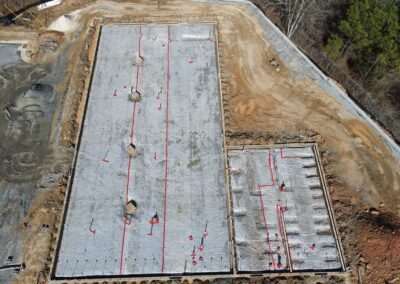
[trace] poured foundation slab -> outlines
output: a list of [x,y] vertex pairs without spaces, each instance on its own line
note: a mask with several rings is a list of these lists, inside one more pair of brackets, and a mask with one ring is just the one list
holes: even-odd
[[[227,220],[226,195],[219,93],[213,24],[188,24],[184,25],[157,25],[141,26],[131,25],[103,26],[101,35],[73,183],[55,270],[55,278],[71,278],[93,276],[137,275],[157,275],[191,273],[214,273],[229,272],[231,268]],[[137,202],[137,214],[131,218],[125,218],[124,211],[127,201],[132,199]],[[132,142],[141,153],[130,159],[125,149]],[[128,100],[128,94],[136,90],[142,94],[142,101],[134,103]],[[145,58],[143,66],[134,66],[132,62],[138,53]]]
[[238,270],[242,272],[271,271],[313,271],[336,270],[342,269],[339,253],[327,208],[313,149],[310,147],[228,150],[231,190],[232,194],[236,249]]

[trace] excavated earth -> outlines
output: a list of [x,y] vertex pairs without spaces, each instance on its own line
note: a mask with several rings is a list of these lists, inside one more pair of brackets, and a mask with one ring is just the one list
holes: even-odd
[[[65,40],[56,39],[59,45],[56,51],[38,55],[24,72],[33,72],[45,64],[39,63],[42,59],[52,66],[62,64],[66,69],[63,79],[44,85],[35,85],[33,80],[16,88],[11,88],[9,95],[1,95],[2,109],[8,108],[8,120],[17,121],[13,124],[24,128],[24,102],[17,101],[18,96],[29,93],[32,98],[38,92],[43,96],[59,96],[59,100],[53,103],[49,100],[40,108],[28,106],[30,110],[43,111],[42,117],[52,117],[52,122],[40,130],[34,141],[22,131],[19,137],[13,136],[18,142],[17,155],[10,151],[12,144],[2,143],[2,159],[9,162],[1,164],[1,184],[13,182],[15,189],[20,184],[28,182],[41,189],[35,193],[26,216],[20,219],[19,224],[29,223],[33,230],[27,230],[22,224],[15,229],[24,237],[22,260],[27,266],[15,279],[15,283],[26,283],[45,282],[53,259],[63,202],[67,185],[68,170],[71,164],[84,108],[96,43],[96,26],[92,24],[95,19],[104,18],[104,22],[166,22],[217,21],[218,33],[227,145],[317,141],[321,153],[347,262],[352,271],[343,277],[335,276],[308,277],[298,276],[290,278],[276,277],[274,282],[306,283],[356,283],[360,277],[364,283],[400,283],[400,165],[381,138],[371,127],[348,112],[336,99],[325,92],[313,81],[290,77],[290,66],[284,66],[265,39],[258,21],[237,3],[221,4],[174,1],[95,1],[70,1],[39,14],[39,20],[53,21],[67,13],[71,22],[65,29]],[[1,39],[12,40],[14,28],[19,38],[23,33],[20,28],[1,27],[0,32]],[[16,176],[13,171],[20,160],[21,156],[28,148],[31,153],[22,155],[31,161],[22,165],[26,175],[20,173]],[[37,228],[44,223],[50,224],[48,231],[44,236]],[[261,279],[242,279],[236,282],[260,282]],[[279,71],[269,63],[273,58],[279,65]],[[2,133],[9,123],[2,121],[0,125]],[[68,58],[68,62],[63,64],[62,58]],[[31,39],[33,33],[26,33]]]

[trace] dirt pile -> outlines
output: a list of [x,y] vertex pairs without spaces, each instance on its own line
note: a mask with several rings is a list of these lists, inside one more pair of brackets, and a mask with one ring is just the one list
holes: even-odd
[[386,210],[383,204],[379,209],[370,207],[366,204],[356,195],[352,194],[350,189],[330,179],[329,184],[331,191],[331,195],[346,255],[351,268],[353,269],[353,274],[362,279],[367,283],[372,283],[377,280],[387,283],[399,283],[400,279],[400,218],[391,212]]

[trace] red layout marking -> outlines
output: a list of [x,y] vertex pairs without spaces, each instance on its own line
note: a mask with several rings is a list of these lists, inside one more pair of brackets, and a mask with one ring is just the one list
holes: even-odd
[[95,230],[89,229],[90,232],[95,235],[96,234],[96,230],[94,229]]
[[[276,205],[276,211],[278,222],[279,230],[281,238],[281,243],[284,245],[286,245],[285,241],[283,237],[283,226],[280,219],[280,212],[284,212],[283,207],[280,205]],[[289,262],[290,267],[292,268],[292,261],[291,257],[289,244],[288,244]]]
[[[269,240],[269,235],[267,221],[265,213],[265,209],[264,202],[262,197],[262,193],[261,188],[264,187],[271,187],[275,186],[275,181],[273,173],[273,162],[271,149],[269,149],[268,160],[268,166],[271,179],[270,183],[266,184],[258,185],[260,196],[260,201],[261,201],[263,217],[266,230],[267,239]],[[281,237],[281,244],[285,244],[283,240],[282,233],[281,223],[280,221],[278,207],[280,205],[277,205],[276,208],[277,215],[279,227],[279,229]],[[272,255],[271,254],[271,259],[275,269],[277,268],[275,261]],[[272,251],[270,242],[268,242],[268,246],[270,250],[271,251]]]
[[[123,265],[124,247],[126,230],[127,222],[127,217],[125,217],[123,230],[122,243],[121,253],[120,260],[120,274],[122,274]],[[131,157],[129,157],[128,163],[128,167],[127,180],[125,194],[126,203],[128,203],[129,186],[130,182],[131,162]],[[133,139],[135,118],[136,108],[136,103],[135,101],[133,105],[132,118],[132,122],[130,136],[130,140],[132,144],[134,140],[135,139]],[[137,66],[136,79],[136,90],[138,90],[139,80],[139,74],[140,66]],[[141,53],[141,42],[142,36],[141,27],[139,27],[139,56]]]
[[[291,270],[293,271],[293,260],[291,254],[290,246],[288,236],[286,235],[287,244],[289,256],[289,262]],[[282,213],[284,219],[284,212],[286,211],[285,207],[280,206],[282,205],[276,205],[279,207],[279,211],[282,212]]]
[[166,125],[165,148],[165,152],[166,158],[165,171],[164,194],[163,229],[162,253],[162,272],[164,272],[165,266],[165,250],[166,228],[166,219],[167,203],[166,198],[167,200],[168,178],[168,122],[169,124],[168,118],[168,114],[169,108],[168,110],[169,102],[169,96],[170,74],[170,45],[171,41],[170,32],[170,28],[168,25],[168,36],[167,59],[167,73],[166,106]]
[[[259,194],[262,207],[263,218],[266,232],[267,242],[270,252],[272,252],[271,243],[270,245],[269,236],[267,221],[265,213],[265,210],[264,201],[263,201],[261,188],[259,185]],[[272,254],[270,254],[270,258],[273,264],[275,269],[276,269],[276,266],[274,258]]]
[[268,163],[270,175],[271,176],[271,180],[270,184],[265,184],[257,185],[260,187],[268,187],[273,186],[275,185],[275,181],[272,169],[272,156],[271,149],[269,149]]
[[298,156],[294,155],[295,156],[291,155],[293,156],[284,156],[283,152],[283,148],[280,148],[280,156],[282,159],[297,158],[302,158],[302,156]]
[[103,159],[101,160],[105,163],[109,163],[109,160]]

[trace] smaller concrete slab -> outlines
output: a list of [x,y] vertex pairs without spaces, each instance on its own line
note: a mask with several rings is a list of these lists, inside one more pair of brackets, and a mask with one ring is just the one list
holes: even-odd
[[297,148],[228,150],[230,177],[230,186],[232,194],[235,238],[238,271],[243,272],[280,271],[314,271],[337,270],[341,269],[340,257],[321,185],[314,152],[311,146]]

